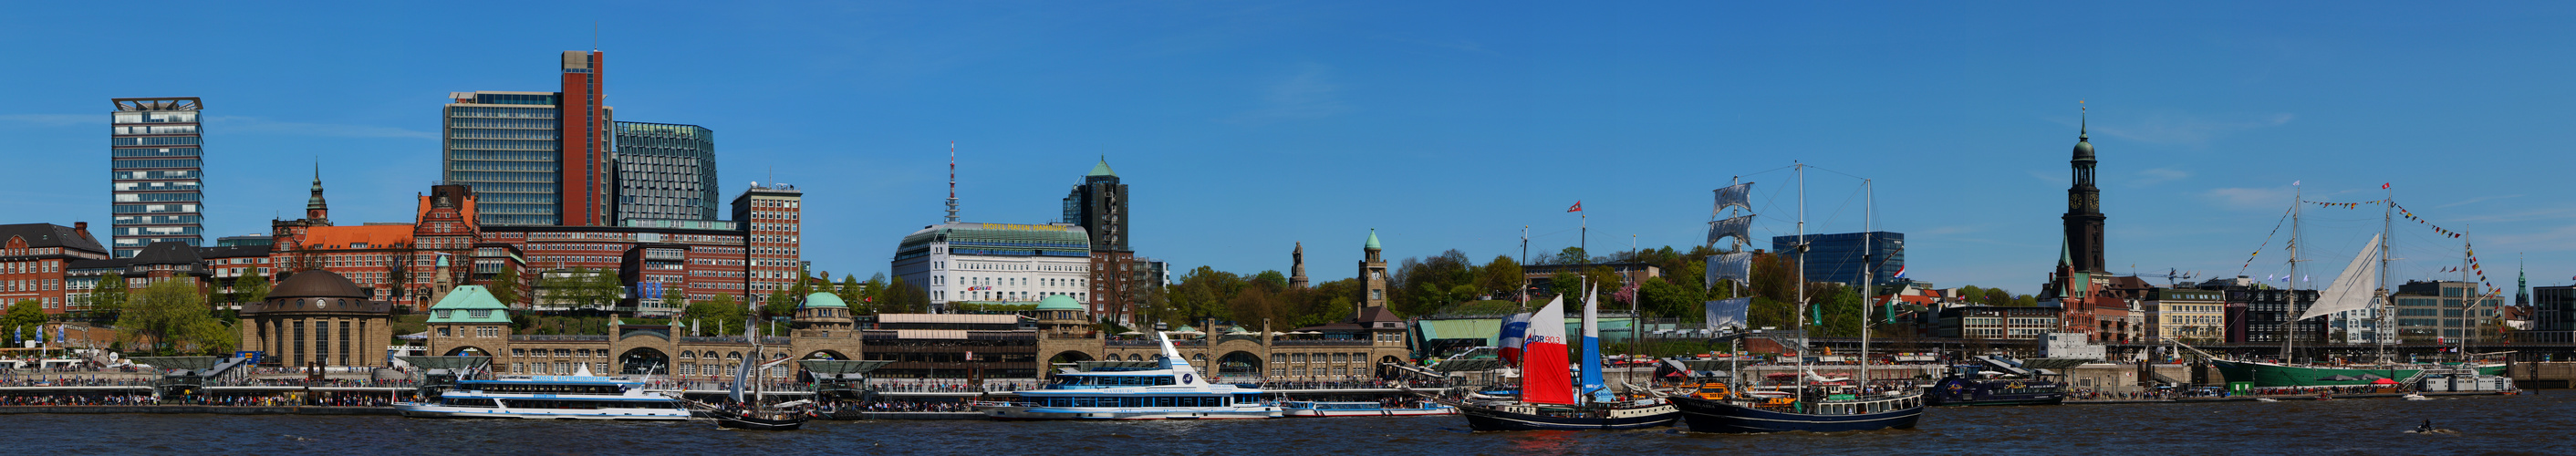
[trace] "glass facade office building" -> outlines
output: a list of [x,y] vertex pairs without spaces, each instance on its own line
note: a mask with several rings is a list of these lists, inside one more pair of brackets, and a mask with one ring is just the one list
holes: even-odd
[[[1864,267],[1864,254],[1874,264],[1869,266],[1873,284],[1886,285],[1895,281],[1894,275],[1905,265],[1903,233],[1891,232],[1871,232],[1809,235],[1805,237],[1810,246],[1803,268],[1807,280],[1813,282],[1836,282],[1854,286],[1860,285]],[[1793,247],[1798,241],[1798,236],[1776,236],[1773,245],[1773,252],[1794,252]],[[1865,233],[1868,239],[1865,245],[1863,238]]]
[[700,126],[634,122],[614,122],[615,156],[615,181],[614,218],[631,227],[630,220],[718,220],[718,189],[712,130]]
[[111,157],[112,201],[111,248],[114,258],[129,258],[155,242],[180,242],[190,246],[202,246],[202,205],[201,99],[194,97],[113,98]]
[[561,158],[559,95],[548,92],[484,92],[454,92],[444,110],[442,177],[447,184],[469,185],[478,199],[478,223],[485,225],[558,225],[561,220],[558,188]]

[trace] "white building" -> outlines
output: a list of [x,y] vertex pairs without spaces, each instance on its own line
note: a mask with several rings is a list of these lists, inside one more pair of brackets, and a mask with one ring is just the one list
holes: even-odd
[[905,237],[891,263],[893,273],[907,284],[924,290],[934,311],[947,312],[952,302],[1034,302],[1049,296],[1066,296],[1089,303],[1090,247],[1085,229],[1072,224],[1025,224],[947,223],[929,226]]

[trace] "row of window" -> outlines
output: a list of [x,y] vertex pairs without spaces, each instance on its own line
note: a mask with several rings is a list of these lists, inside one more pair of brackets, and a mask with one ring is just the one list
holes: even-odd
[[199,212],[198,205],[192,204],[121,204],[112,206],[113,213],[194,213]]
[[197,123],[198,113],[193,111],[147,111],[145,112],[121,112],[112,114],[112,122],[116,124],[161,123]]
[[196,179],[201,177],[201,172],[196,170],[157,170],[153,171],[111,171],[111,178],[115,180],[146,180],[169,179]]
[[175,145],[201,145],[200,138],[195,136],[170,136],[168,137],[120,137],[112,138],[112,146],[152,146]]
[[120,159],[111,161],[111,169],[171,168],[200,168],[203,161],[196,159]]
[[195,134],[199,132],[197,125],[138,125],[136,126],[114,126],[113,130],[115,135],[146,135],[169,134]]
[[1315,368],[1295,367],[1296,368],[1274,368],[1270,369],[1272,376],[1277,377],[1320,376],[1334,376],[1367,375],[1369,371],[1365,368],[1338,367],[1326,368],[1319,367]]
[[186,148],[118,148],[112,149],[112,157],[118,158],[141,157],[167,157],[184,156],[189,157],[200,156],[200,149],[192,147]]

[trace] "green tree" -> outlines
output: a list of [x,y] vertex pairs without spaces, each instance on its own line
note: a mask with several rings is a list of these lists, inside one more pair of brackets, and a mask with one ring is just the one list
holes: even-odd
[[132,288],[129,280],[119,273],[109,273],[101,278],[89,295],[89,313],[92,321],[101,322],[109,322],[116,321],[132,295]]
[[792,316],[795,307],[802,302],[804,295],[796,293],[794,289],[788,288],[780,288],[770,293],[761,308],[761,317],[766,318],[785,316]]
[[1499,255],[1480,268],[1481,277],[1478,283],[1482,288],[1497,295],[1493,296],[1498,299],[1518,299],[1520,290],[1526,281],[1523,269],[1519,263],[1506,255]]
[[204,298],[192,283],[181,280],[155,282],[129,303],[116,324],[123,339],[129,342],[147,343],[153,353],[210,353],[230,346],[222,336],[223,324],[212,317]]
[[1641,311],[1651,316],[1662,317],[1676,317],[1688,322],[1696,322],[1704,319],[1704,314],[1701,310],[1704,302],[1709,300],[1706,292],[1696,287],[1672,283],[1663,277],[1648,278],[1639,288],[1639,306]]
[[517,268],[508,268],[504,267],[495,278],[485,285],[494,298],[505,305],[518,306],[525,304],[519,294],[522,283]]
[[254,274],[246,275],[235,280],[233,287],[233,303],[242,304],[263,302],[272,288],[270,283],[264,274]]
[[927,292],[920,287],[909,283],[898,276],[890,278],[887,284],[881,291],[878,301],[877,309],[878,313],[922,313],[929,310],[929,301]]
[[841,299],[855,311],[859,309],[866,294],[865,287],[853,275],[845,274],[842,279],[834,288],[832,292],[835,296]]
[[1550,261],[1554,264],[1580,264],[1593,263],[1592,259],[1583,247],[1574,247],[1570,246],[1563,249]]
[[748,311],[729,294],[718,294],[705,301],[692,303],[685,307],[682,316],[677,319],[697,327],[697,333],[708,336],[737,336],[743,333],[744,321]]
[[0,330],[13,337],[34,337],[32,336],[18,336],[22,334],[37,334],[38,329],[48,320],[42,308],[42,302],[35,299],[23,299],[9,305],[6,310],[5,314],[0,314]]

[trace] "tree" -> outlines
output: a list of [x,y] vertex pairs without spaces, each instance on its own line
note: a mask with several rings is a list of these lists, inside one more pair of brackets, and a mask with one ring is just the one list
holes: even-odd
[[836,285],[831,292],[855,310],[861,305],[865,295],[865,287],[852,275],[845,273],[840,283]]
[[708,300],[689,304],[685,309],[682,317],[691,325],[698,327],[700,334],[711,336],[730,336],[742,334],[748,310],[736,302],[730,294],[718,294]]
[[889,284],[882,289],[877,301],[881,303],[876,309],[881,313],[921,313],[928,310],[929,302],[927,293],[921,287],[907,283],[900,276],[889,279]]
[[126,305],[131,295],[130,281],[119,273],[109,273],[101,278],[90,294],[89,312],[92,320],[100,322],[116,321]]
[[522,304],[519,294],[521,281],[517,268],[510,268],[504,267],[493,280],[485,285],[487,289],[495,299],[506,305],[517,306]]
[[183,279],[153,283],[128,304],[116,324],[123,339],[129,342],[145,342],[156,353],[209,353],[231,346],[222,336],[223,324],[212,317],[203,297],[192,283]]
[[1478,283],[1483,289],[1496,294],[1496,299],[1518,299],[1520,290],[1526,282],[1525,274],[1520,264],[1507,255],[1499,255],[1480,268],[1481,277]]
[[797,294],[793,289],[783,287],[774,291],[768,297],[761,308],[763,318],[785,316],[792,316],[795,307],[803,301],[803,294]]
[[397,299],[404,297],[408,294],[408,286],[411,282],[411,263],[406,255],[387,255],[383,261],[386,277],[390,283],[395,284],[391,289],[391,296]]
[[1590,257],[1583,247],[1575,247],[1571,246],[1563,249],[1559,252],[1553,260],[1553,264],[1583,264],[1592,262]]
[[41,326],[47,319],[42,307],[42,302],[35,299],[22,299],[8,306],[5,313],[0,315],[0,331],[12,337],[24,337],[20,334],[35,334]]
[[253,273],[236,279],[233,288],[234,303],[242,304],[263,302],[272,288],[270,283],[264,274]]
[[1705,317],[1701,307],[1708,297],[1706,292],[1696,287],[1672,283],[1663,277],[1648,278],[1640,287],[1639,292],[1640,296],[1639,307],[1641,311],[1653,316],[1664,317],[1677,317],[1687,321],[1698,321]]

